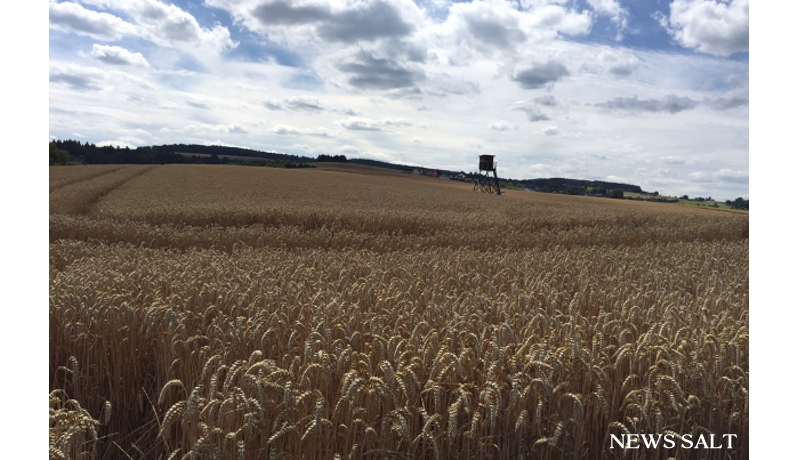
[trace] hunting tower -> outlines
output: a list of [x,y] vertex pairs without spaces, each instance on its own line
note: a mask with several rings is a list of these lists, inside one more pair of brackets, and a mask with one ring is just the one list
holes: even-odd
[[473,190],[479,190],[482,192],[501,194],[498,176],[496,171],[497,165],[494,161],[494,155],[479,155],[479,175],[475,182]]

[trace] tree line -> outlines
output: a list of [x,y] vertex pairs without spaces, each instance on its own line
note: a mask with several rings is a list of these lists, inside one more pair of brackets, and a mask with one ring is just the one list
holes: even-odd
[[50,144],[50,165],[81,164],[238,164],[259,166],[298,167],[312,167],[313,158],[276,153],[265,152],[235,147],[188,144],[176,144],[156,146],[147,146],[135,148],[110,146],[100,146],[87,142],[83,143],[76,140],[52,140]]

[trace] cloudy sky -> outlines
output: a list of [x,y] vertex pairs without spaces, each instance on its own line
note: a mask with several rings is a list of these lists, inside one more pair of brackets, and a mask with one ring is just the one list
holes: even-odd
[[223,144],[299,155],[337,154],[455,170],[476,171],[478,154],[496,154],[499,176],[513,178],[562,177],[626,182],[665,194],[732,198],[749,196],[749,0],[479,0],[455,3],[446,0],[115,0],[49,1],[49,137],[132,147],[173,143]]

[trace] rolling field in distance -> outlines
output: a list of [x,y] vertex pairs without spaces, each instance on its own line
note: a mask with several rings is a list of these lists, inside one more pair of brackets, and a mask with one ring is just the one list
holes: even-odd
[[[749,317],[748,214],[653,203],[509,191],[500,196],[472,192],[472,185],[346,166],[296,170],[214,165],[102,165],[50,168],[50,458],[143,459],[553,459],[748,458]],[[610,449],[610,437],[629,433],[708,435],[736,434],[732,449]]]

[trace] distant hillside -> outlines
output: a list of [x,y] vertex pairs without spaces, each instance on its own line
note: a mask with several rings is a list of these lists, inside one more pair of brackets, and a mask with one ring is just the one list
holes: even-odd
[[74,140],[55,140],[50,143],[58,150],[67,152],[68,156],[67,163],[101,164],[213,164],[222,163],[261,166],[293,167],[308,166],[314,161],[312,158],[226,146],[213,146],[190,144],[176,144],[156,146],[146,146],[133,149],[110,146],[99,146]]
[[[174,144],[139,147],[134,149],[109,146],[99,146],[74,140],[56,140],[51,142],[51,164],[83,163],[88,164],[233,164],[292,168],[297,167],[312,167],[319,162],[344,162],[382,168],[433,177],[471,182],[479,175],[475,172],[456,171],[398,164],[372,159],[348,159],[343,155],[319,155],[316,159],[309,157],[261,151],[237,147],[210,145],[184,144]],[[501,187],[509,189],[525,189],[534,191],[580,195],[598,195],[622,198],[622,192],[635,193],[644,193],[639,186],[605,181],[553,178],[528,179],[518,180],[500,178]],[[54,152],[62,152],[61,156],[56,156]]]
[[546,192],[565,193],[576,192],[570,194],[606,194],[607,191],[618,189],[624,192],[637,193],[643,193],[640,186],[628,184],[594,180],[585,180],[561,178],[544,178],[540,179],[528,179],[517,181],[510,181],[532,190]]
[[396,170],[407,172],[411,172],[416,168],[412,166],[396,164],[378,160],[357,158],[348,160],[349,163],[353,163]]
[[165,145],[151,148],[181,153],[189,153],[225,156],[231,156],[248,157],[297,162],[313,162],[312,158],[308,157],[284,154],[273,152],[267,152],[237,147],[200,145],[192,144],[188,145],[182,144],[175,144],[171,145]]

